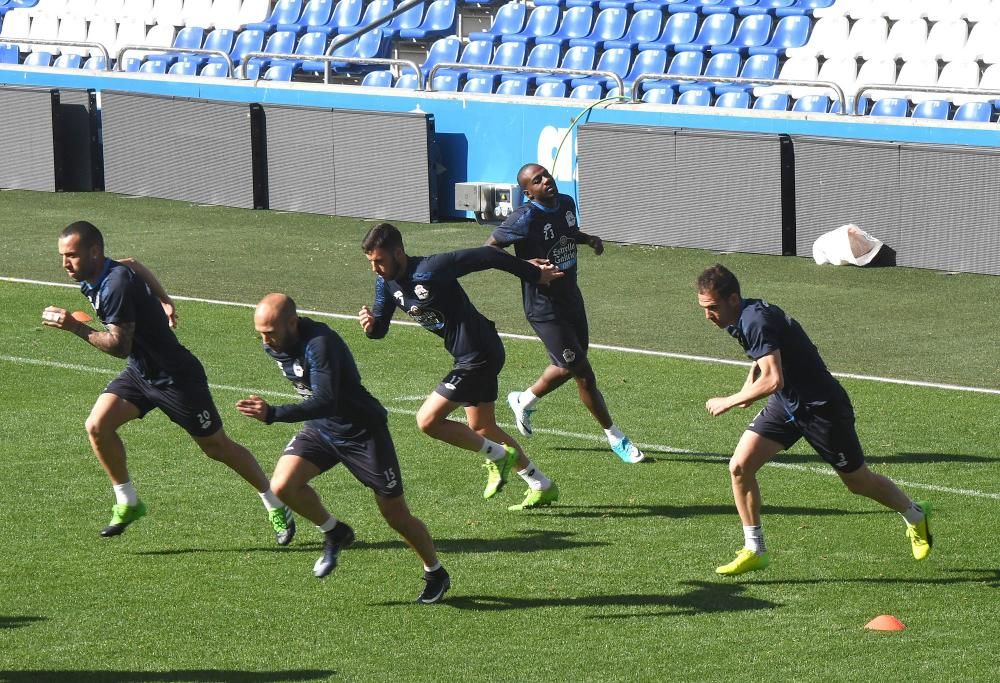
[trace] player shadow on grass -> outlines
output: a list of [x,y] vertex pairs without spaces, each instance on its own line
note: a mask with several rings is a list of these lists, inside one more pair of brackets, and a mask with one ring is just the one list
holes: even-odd
[[[998,463],[998,458],[978,455],[946,453],[932,453],[901,452],[896,454],[878,455],[865,454],[865,461],[870,464],[927,464],[953,462],[964,463]],[[814,464],[822,466],[823,462],[817,455],[810,453],[782,453],[775,458],[774,462],[789,463]]]
[[[621,594],[554,597],[524,597],[473,595],[456,595],[447,597],[442,604],[456,609],[487,612],[556,607],[611,608],[618,612],[618,608],[636,608],[628,613],[600,613],[586,616],[591,619],[613,619],[664,616],[688,616],[698,614],[726,612],[737,612],[779,608],[781,604],[746,595],[746,585],[731,583],[714,583],[698,581],[684,581],[684,585],[693,587],[688,592],[677,594]],[[402,602],[385,602],[379,606],[410,605]]]
[[[556,550],[566,550],[587,547],[605,546],[610,544],[600,541],[585,541],[573,540],[574,532],[547,530],[523,530],[519,535],[501,538],[435,538],[434,543],[438,551],[446,553],[472,553],[517,552],[521,553]],[[323,546],[320,542],[297,543],[286,547],[269,546],[232,548],[178,548],[142,551],[136,551],[136,555],[165,556],[201,553],[264,552],[286,553],[295,552],[315,552]],[[359,539],[351,547],[351,552],[358,550],[407,549],[406,545],[399,539],[370,542]]]
[[[735,507],[732,503],[725,505],[598,505],[584,506],[562,505],[548,509],[534,512],[535,516],[543,516],[585,518],[622,518],[661,517],[677,519],[715,515],[730,516],[735,515]],[[834,508],[825,508],[771,505],[764,504],[761,511],[765,515],[815,516],[840,516],[880,514],[881,511],[849,510]]]
[[11,629],[24,627],[40,621],[45,621],[47,617],[33,616],[0,616],[0,629]]
[[754,579],[741,581],[741,585],[771,586],[790,585],[807,585],[837,583],[852,584],[888,584],[911,585],[928,585],[932,586],[966,584],[984,584],[989,587],[1000,588],[1000,569],[982,569],[964,568],[962,569],[948,569],[944,571],[954,574],[973,574],[977,576],[929,577],[896,577],[888,576],[868,577],[822,578]]
[[0,671],[0,681],[7,683],[36,683],[40,681],[51,681],[71,683],[149,683],[158,682],[181,683],[275,683],[326,680],[338,673],[333,670],[321,670],[317,669],[262,672],[252,672],[229,670],[180,670],[156,672],[108,671],[95,670],[91,671],[53,670],[18,671]]

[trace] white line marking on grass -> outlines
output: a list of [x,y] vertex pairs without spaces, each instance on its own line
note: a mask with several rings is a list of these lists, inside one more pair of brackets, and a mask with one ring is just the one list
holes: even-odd
[[[836,377],[866,381],[945,390],[995,395],[1000,395],[1000,389],[931,382],[840,372],[831,372]],[[749,361],[718,358],[698,355],[642,349],[596,343],[591,343],[589,348],[608,351],[734,366],[749,367]],[[179,295],[171,295],[176,300],[248,308],[256,308],[254,304]],[[78,284],[60,283],[20,278],[0,276],[0,281],[48,286],[79,288]],[[346,320],[357,320],[357,315],[341,314],[315,310],[299,309],[300,313],[310,315]],[[540,342],[536,336],[500,332],[499,335],[504,338]],[[394,325],[418,327],[417,323],[411,321],[393,320]]]
[[[0,361],[23,365],[32,365],[109,375],[116,375],[119,370],[7,355],[0,355]],[[971,497],[1000,500],[1000,493],[993,493],[961,488],[956,488],[924,483],[894,480],[902,486]],[[228,385],[209,384],[211,389],[247,395],[254,394],[266,397],[289,399],[299,399],[296,394]],[[728,456],[672,447],[667,445],[644,443],[636,445],[645,451],[702,456],[720,461],[728,459]],[[585,434],[553,429],[535,428],[535,432],[603,444],[607,443],[606,439],[596,434]],[[825,468],[788,463],[771,462],[766,466],[831,476],[835,476],[835,471]],[[386,408],[391,413],[415,416],[417,411],[408,409]],[[506,423],[499,424],[508,430],[515,429],[514,425]]]

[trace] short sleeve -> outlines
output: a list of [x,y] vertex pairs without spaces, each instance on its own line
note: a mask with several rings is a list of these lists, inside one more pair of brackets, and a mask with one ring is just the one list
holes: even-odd
[[131,291],[131,282],[126,273],[126,269],[120,268],[110,274],[101,288],[99,304],[99,314],[104,324],[116,324],[136,322],[134,297]]
[[746,350],[747,356],[754,360],[761,358],[780,349],[783,336],[783,330],[784,320],[782,316],[774,316],[771,311],[763,311],[753,316],[745,323],[743,331],[747,342]]

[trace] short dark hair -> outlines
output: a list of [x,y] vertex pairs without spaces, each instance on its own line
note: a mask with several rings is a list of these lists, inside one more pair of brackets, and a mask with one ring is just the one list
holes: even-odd
[[362,240],[362,250],[367,254],[379,248],[384,248],[393,249],[397,247],[403,248],[403,242],[402,235],[396,227],[387,223],[381,223],[371,228]]
[[724,266],[720,264],[716,264],[702,271],[697,280],[697,286],[698,292],[712,292],[723,298],[727,298],[734,293],[740,296],[740,286],[738,280],[734,274]]
[[527,176],[527,171],[532,168],[541,168],[545,171],[544,166],[536,162],[531,162],[523,165],[519,170],[517,174],[517,180],[519,187],[523,188],[525,184],[524,180]]
[[96,245],[104,252],[104,241],[103,236],[99,229],[88,221],[77,221],[64,228],[60,234],[59,238],[62,239],[75,235],[79,238],[81,247],[88,249]]

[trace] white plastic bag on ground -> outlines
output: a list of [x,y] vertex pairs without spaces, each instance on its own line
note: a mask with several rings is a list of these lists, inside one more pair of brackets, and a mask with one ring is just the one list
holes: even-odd
[[846,265],[865,266],[874,259],[884,243],[853,224],[846,224],[822,235],[813,243],[813,259],[818,264],[829,263],[835,265]]

